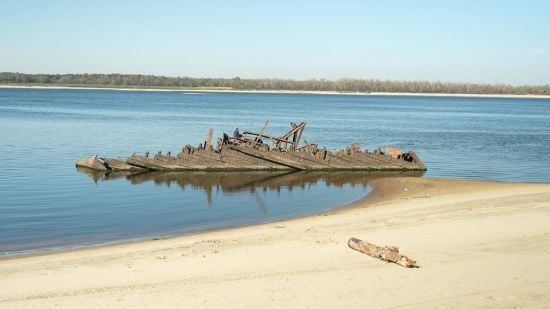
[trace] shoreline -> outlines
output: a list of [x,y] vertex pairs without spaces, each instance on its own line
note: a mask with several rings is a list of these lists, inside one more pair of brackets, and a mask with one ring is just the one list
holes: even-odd
[[[18,308],[63,306],[124,307],[251,307],[259,304],[269,307],[289,306],[294,307],[373,306],[382,307],[411,306],[416,307],[463,306],[486,307],[540,306],[550,303],[550,296],[546,292],[550,287],[550,266],[546,262],[550,256],[550,184],[496,182],[476,180],[457,180],[401,177],[375,180],[372,184],[375,194],[345,207],[317,215],[258,225],[226,229],[170,238],[81,249],[58,253],[0,259],[0,307]],[[356,237],[381,245],[396,245],[406,255],[418,261],[419,269],[408,269],[382,262],[347,248],[346,244],[348,237]]]
[[113,87],[103,87],[59,86],[55,85],[51,86],[36,85],[38,86],[28,85],[18,85],[0,84],[0,89],[27,89],[76,90],[102,90],[125,91],[163,92],[220,93],[248,93],[271,94],[290,94],[333,95],[366,96],[403,96],[426,97],[449,97],[482,98],[512,98],[516,99],[520,98],[535,99],[550,99],[550,95],[522,95],[512,94],[508,95],[500,94],[467,94],[445,93],[416,93],[394,92],[348,92],[326,91],[310,91],[278,90],[244,90],[222,89],[197,89],[191,88],[187,89],[149,88]]
[[364,196],[336,206],[327,210],[323,210],[307,214],[285,218],[265,222],[244,224],[200,230],[189,232],[154,236],[150,237],[143,237],[126,239],[113,241],[71,246],[72,247],[57,247],[45,249],[40,249],[29,251],[24,251],[4,254],[0,254],[0,263],[4,260],[16,259],[30,257],[52,255],[84,250],[113,247],[126,245],[137,244],[145,242],[152,242],[162,240],[168,240],[210,233],[226,231],[234,229],[251,228],[258,226],[288,222],[312,217],[329,215],[345,209],[349,207],[355,207],[355,205],[360,204],[368,199],[373,190],[371,190]]

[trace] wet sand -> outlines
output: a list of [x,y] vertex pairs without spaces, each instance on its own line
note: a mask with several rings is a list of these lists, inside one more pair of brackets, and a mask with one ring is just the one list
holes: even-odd
[[[414,178],[390,178],[373,181],[374,193],[367,199],[345,208],[325,214],[275,223],[210,232],[167,239],[0,260],[0,308],[151,307],[274,307],[368,308],[387,307],[546,307],[550,304],[550,185]],[[345,243],[352,236],[381,245],[396,245],[406,255],[416,260],[420,268],[410,269],[378,260],[349,249]]]

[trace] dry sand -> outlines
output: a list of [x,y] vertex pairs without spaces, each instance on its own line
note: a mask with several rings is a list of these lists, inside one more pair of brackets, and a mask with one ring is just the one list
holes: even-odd
[[[158,307],[181,308],[211,307],[336,308],[416,307],[420,308],[487,307],[550,307],[550,184],[522,184],[412,178],[392,178],[374,181],[375,195],[350,207],[326,214],[276,223],[211,232],[169,239],[87,249],[60,253],[0,260],[0,308],[96,307],[103,308],[131,308]],[[420,268],[410,269],[378,260],[349,249],[345,243],[351,235],[381,245],[396,245],[405,254],[417,261]]]

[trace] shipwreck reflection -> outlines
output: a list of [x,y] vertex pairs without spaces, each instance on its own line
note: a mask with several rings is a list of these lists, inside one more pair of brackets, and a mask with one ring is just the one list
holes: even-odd
[[308,186],[321,182],[328,187],[342,187],[346,185],[367,187],[372,180],[387,177],[398,177],[403,176],[420,177],[425,172],[419,171],[393,172],[370,172],[360,171],[356,172],[344,171],[301,171],[297,172],[279,171],[267,172],[263,171],[229,172],[206,171],[182,172],[153,172],[139,173],[117,172],[101,172],[84,168],[77,168],[77,170],[89,176],[94,182],[121,179],[125,179],[133,185],[139,185],[151,182],[159,186],[178,186],[183,189],[187,188],[200,189],[205,192],[207,203],[212,203],[212,191],[234,192],[247,191],[254,194],[258,205],[265,205],[257,191],[274,191],[279,192],[284,189],[290,191],[294,188],[307,189]]

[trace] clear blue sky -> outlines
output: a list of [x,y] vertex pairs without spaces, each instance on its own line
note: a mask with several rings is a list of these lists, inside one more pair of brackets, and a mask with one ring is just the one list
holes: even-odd
[[15,71],[29,73],[127,73],[201,77],[281,78],[310,79],[366,78],[400,80],[433,80],[489,83],[550,84],[550,1],[481,1],[298,1],[124,1],[0,0],[0,71]]

